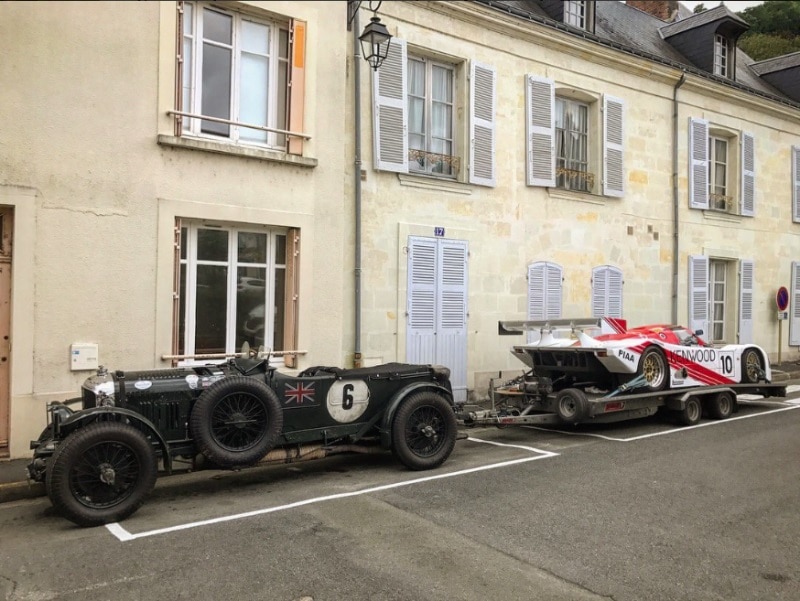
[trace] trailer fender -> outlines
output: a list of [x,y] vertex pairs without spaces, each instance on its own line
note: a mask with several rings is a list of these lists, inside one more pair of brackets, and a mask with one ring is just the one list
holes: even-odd
[[452,393],[446,388],[430,382],[417,382],[406,387],[395,393],[388,403],[388,408],[384,411],[379,430],[380,434],[381,444],[385,449],[390,449],[392,444],[391,431],[391,426],[396,412],[400,405],[410,394],[422,391],[430,391],[439,394],[448,400],[452,407],[453,404]]
[[167,473],[171,473],[172,462],[168,443],[152,422],[140,414],[122,407],[95,407],[75,412],[58,424],[59,438],[63,440],[65,436],[76,430],[96,421],[116,421],[123,422],[127,421],[137,426],[148,436],[157,443],[162,453],[164,468]]

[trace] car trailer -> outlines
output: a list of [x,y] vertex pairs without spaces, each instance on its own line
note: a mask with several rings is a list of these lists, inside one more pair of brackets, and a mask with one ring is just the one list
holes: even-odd
[[524,425],[574,425],[590,423],[608,423],[648,417],[655,414],[662,408],[671,411],[683,425],[696,425],[705,413],[713,419],[725,419],[738,410],[737,394],[760,395],[764,397],[786,397],[786,386],[772,383],[748,384],[735,384],[723,386],[702,386],[653,392],[632,392],[637,386],[632,382],[608,393],[597,392],[579,387],[566,388],[554,393],[531,392],[525,388],[530,382],[530,376],[526,374],[521,381],[495,387],[494,380],[490,381],[489,401],[483,405],[460,405],[457,410],[458,423],[467,427],[492,425],[499,426]]

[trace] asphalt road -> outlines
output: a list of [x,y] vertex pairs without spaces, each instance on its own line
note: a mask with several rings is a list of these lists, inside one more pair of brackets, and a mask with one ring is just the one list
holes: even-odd
[[685,428],[656,419],[559,431],[528,428],[472,428],[443,467],[432,472],[408,472],[397,465],[390,455],[344,456],[290,466],[265,467],[235,472],[204,472],[162,479],[139,512],[119,525],[81,530],[53,513],[46,497],[0,504],[0,600],[254,599],[283,601],[586,600],[800,600],[800,460],[800,401],[747,403],[731,420],[701,422],[699,427]]

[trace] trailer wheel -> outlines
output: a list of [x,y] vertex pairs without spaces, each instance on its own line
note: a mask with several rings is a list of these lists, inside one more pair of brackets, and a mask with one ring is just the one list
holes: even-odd
[[733,412],[735,405],[735,398],[733,394],[729,392],[721,392],[709,399],[707,406],[709,414],[712,418],[720,420],[728,418]]
[[420,392],[405,399],[398,408],[392,423],[392,454],[406,467],[413,470],[424,470],[438,467],[449,457],[455,445],[458,425],[454,410],[448,401],[440,395],[432,392]]
[[679,411],[679,419],[682,424],[688,426],[696,425],[700,421],[702,414],[702,405],[700,399],[693,396],[686,400],[685,406],[683,410]]
[[49,462],[46,477],[46,491],[55,509],[65,517],[80,526],[88,527],[119,521],[133,514],[142,504],[146,496],[154,487],[157,476],[157,457],[152,445],[144,434],[131,425],[113,421],[92,423],[71,433],[58,447]]
[[254,464],[275,446],[283,428],[283,413],[276,393],[263,382],[253,377],[241,376],[231,376],[216,382],[199,396],[191,412],[190,427],[200,452],[213,463],[225,468],[242,467]]
[[567,424],[574,425],[579,423],[587,417],[588,413],[588,401],[585,394],[582,390],[574,388],[567,388],[558,392],[556,398],[556,412],[561,421]]
[[647,390],[650,392],[656,392],[664,390],[668,386],[669,374],[666,358],[659,347],[651,345],[646,348],[641,357],[638,370],[638,374],[644,377],[647,382]]
[[763,366],[760,354],[754,348],[749,348],[744,351],[741,359],[742,363],[742,374],[741,379],[742,383],[758,383],[759,379],[763,373]]

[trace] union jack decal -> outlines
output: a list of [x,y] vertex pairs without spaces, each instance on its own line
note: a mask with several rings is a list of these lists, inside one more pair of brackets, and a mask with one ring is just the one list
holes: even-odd
[[288,383],[285,385],[284,406],[312,406],[316,405],[315,391],[313,382],[309,383],[300,382],[294,385]]

